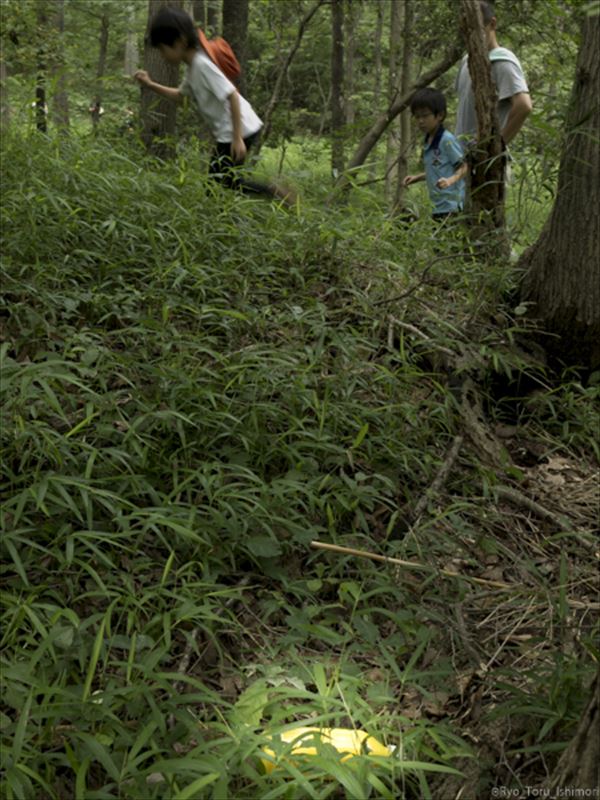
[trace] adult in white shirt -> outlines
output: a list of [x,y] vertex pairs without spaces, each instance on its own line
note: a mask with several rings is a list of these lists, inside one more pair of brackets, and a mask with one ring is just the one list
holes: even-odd
[[[532,104],[528,86],[519,60],[509,49],[499,47],[496,34],[497,21],[491,0],[479,0],[483,19],[492,75],[498,94],[498,113],[501,136],[505,144],[510,143],[518,133],[532,109]],[[455,134],[465,149],[477,138],[477,118],[473,91],[466,55],[461,64],[457,78],[456,87],[459,100],[456,123]]]

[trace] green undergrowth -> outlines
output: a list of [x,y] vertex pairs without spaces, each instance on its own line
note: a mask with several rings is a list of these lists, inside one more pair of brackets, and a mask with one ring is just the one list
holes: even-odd
[[[202,179],[194,149],[182,150],[172,164],[153,163],[134,149],[36,139],[4,143],[2,307],[2,645],[2,794],[8,798],[219,798],[432,797],[431,776],[456,771],[456,760],[473,756],[472,744],[445,714],[417,714],[415,696],[434,707],[457,669],[442,645],[449,606],[465,601],[467,585],[421,571],[418,588],[379,563],[312,551],[310,542],[319,539],[431,564],[476,558],[465,542],[485,540],[502,515],[485,507],[498,479],[482,454],[464,462],[447,480],[450,501],[431,508],[418,536],[404,536],[408,511],[430,486],[461,423],[455,379],[531,372],[536,382],[535,411],[519,410],[533,437],[543,428],[553,449],[587,458],[594,417],[594,387],[557,391],[512,343],[521,326],[508,309],[499,322],[493,299],[510,290],[515,279],[505,267],[483,267],[460,258],[465,243],[442,232],[434,238],[427,219],[405,228],[384,216],[373,195],[356,193],[348,206],[315,203],[309,175],[296,175],[301,198],[293,209],[222,192]],[[391,758],[342,760],[326,745],[313,759],[290,758],[276,736],[296,724],[362,728],[396,749]],[[274,735],[279,766],[267,776],[259,756]],[[444,367],[443,349],[452,352],[456,376]],[[419,339],[397,321],[428,331]]]

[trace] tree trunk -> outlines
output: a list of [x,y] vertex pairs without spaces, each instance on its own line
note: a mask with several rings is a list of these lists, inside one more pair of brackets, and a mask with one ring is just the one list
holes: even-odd
[[354,98],[354,92],[355,82],[354,78],[356,45],[355,36],[360,8],[357,4],[355,0],[346,0],[346,11],[344,20],[345,30],[345,62],[344,69],[345,73],[344,82],[344,109],[345,123],[348,127],[354,125],[356,112]]
[[1,51],[0,54],[0,129],[3,133],[7,132],[10,126],[10,119],[11,113],[8,88],[8,71],[4,55]]
[[230,44],[240,64],[242,72],[238,82],[241,93],[246,94],[246,83],[245,79],[247,62],[247,57],[246,53],[247,47],[248,13],[248,0],[223,0],[222,13],[222,24],[223,36]]
[[[398,98],[400,89],[399,84],[400,63],[399,65],[400,42],[405,10],[403,0],[390,0],[390,27],[389,50],[388,83],[388,100],[391,105]],[[399,142],[399,119],[398,117],[389,125],[386,147],[385,195],[391,205],[395,181]]]
[[[349,173],[363,165],[367,157],[385,131],[392,120],[400,113],[409,106],[412,96],[416,90],[427,86],[448,70],[459,58],[462,52],[462,44],[457,40],[450,48],[443,59],[429,71],[421,75],[411,86],[407,93],[398,98],[380,115],[367,133],[360,142],[347,167],[347,172]],[[340,176],[337,182],[336,190],[340,191],[348,187],[348,173]]]
[[[176,104],[168,99],[157,96],[146,87],[141,86],[141,110],[142,140],[151,154],[163,159],[171,158],[174,153],[173,142],[168,140],[174,136],[176,127]],[[148,9],[148,20],[144,45],[144,67],[149,73],[153,80],[163,85],[174,87],[178,86],[179,68],[166,62],[162,57],[158,48],[151,48],[149,37],[151,20],[160,8],[164,6],[182,8],[182,0],[149,0]]]
[[581,719],[574,737],[563,753],[552,775],[544,785],[542,791],[546,790],[547,795],[541,794],[541,796],[555,796],[556,790],[567,787],[572,787],[581,790],[582,794],[576,796],[585,796],[594,797],[600,783],[600,670],[596,676],[591,688],[591,697]]
[[206,33],[209,37],[220,33],[220,22],[221,18],[220,9],[220,4],[219,0],[206,0]]
[[135,19],[135,6],[131,3],[128,8],[127,25],[127,32],[125,48],[124,70],[126,75],[131,76],[138,69],[139,57]]
[[461,0],[460,13],[460,26],[468,50],[468,66],[473,88],[478,124],[478,141],[471,153],[471,187],[470,191],[471,237],[483,259],[497,257],[499,245],[507,257],[506,247],[507,243],[504,228],[504,162],[497,109],[497,92],[492,76],[481,11],[478,0]]
[[552,211],[537,242],[523,254],[518,266],[526,270],[521,289],[521,299],[532,304],[531,312],[554,337],[545,337],[545,348],[570,364],[597,368],[600,364],[600,257],[598,239],[598,210],[600,202],[600,113],[597,93],[600,80],[600,16],[585,16],[581,43],[566,122],[566,132],[559,172],[557,193]]
[[[406,188],[403,183],[404,179],[408,174],[408,157],[412,142],[411,119],[410,109],[406,108],[400,115],[400,135],[395,202],[395,209],[400,211],[404,208]],[[404,22],[402,34],[402,46],[403,50],[400,89],[402,95],[406,94],[411,84],[413,25],[414,10],[412,0],[404,0]]]
[[259,153],[262,146],[267,139],[271,129],[271,122],[273,113],[278,102],[282,86],[294,57],[299,48],[306,29],[310,21],[318,9],[324,4],[325,0],[317,0],[314,4],[308,11],[303,18],[300,23],[294,44],[289,52],[285,61],[279,70],[272,94],[263,117],[263,126],[259,142],[255,149],[256,156]]
[[52,72],[54,89],[51,104],[51,112],[53,121],[59,131],[67,134],[70,125],[69,114],[69,106],[64,59],[64,0],[54,0],[54,27],[57,32],[57,42],[58,46],[53,54],[52,61]]
[[200,26],[204,31],[206,27],[206,9],[205,0],[193,0],[192,7],[192,16],[196,24]]
[[[381,3],[376,4],[376,24],[374,38],[374,72],[373,95],[373,106],[376,108],[380,105],[382,77],[382,45],[384,15],[385,6]],[[370,179],[375,181],[376,171],[376,165],[372,164],[370,168]]]
[[110,20],[109,19],[109,5],[103,5],[100,20],[99,51],[96,75],[95,95],[90,108],[91,119],[94,133],[97,133],[102,111],[102,106],[104,79],[108,46]]
[[38,35],[40,43],[37,52],[36,88],[35,89],[35,109],[36,127],[39,132],[47,133],[47,112],[46,89],[47,49],[48,49],[46,33],[48,26],[48,19],[45,0],[38,0],[37,4],[36,15]]
[[330,103],[331,117],[331,163],[334,176],[341,174],[344,168],[344,89],[343,85],[344,79],[344,39],[343,35],[344,23],[344,15],[343,0],[331,0],[332,47],[331,52],[331,99]]

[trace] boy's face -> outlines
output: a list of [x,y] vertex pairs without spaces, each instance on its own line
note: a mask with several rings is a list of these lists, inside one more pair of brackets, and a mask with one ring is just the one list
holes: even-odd
[[421,131],[427,135],[430,135],[434,133],[442,122],[444,118],[444,114],[435,114],[430,110],[425,108],[415,109],[414,117]]
[[161,54],[168,63],[177,65],[182,62],[186,49],[183,38],[176,39],[172,46],[164,44],[160,44],[159,47]]

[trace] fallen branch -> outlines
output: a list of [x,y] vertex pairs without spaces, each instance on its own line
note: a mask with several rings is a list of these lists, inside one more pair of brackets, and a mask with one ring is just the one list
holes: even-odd
[[445,569],[440,569],[424,564],[381,555],[368,551],[344,547],[337,545],[313,540],[310,544],[314,548],[327,550],[342,554],[354,556],[387,563],[411,569],[433,573],[437,573],[446,577],[457,578],[479,584],[512,591],[519,588],[506,583],[464,575],[460,573]]
[[456,435],[446,457],[433,481],[431,485],[422,496],[416,505],[413,514],[414,524],[416,524],[426,508],[429,502],[440,490],[444,484],[453,465],[460,451],[464,438],[462,435]]
[[411,324],[402,321],[392,317],[391,320],[394,324],[418,336],[435,349],[453,358],[457,357],[455,353],[449,349],[441,345],[439,345],[430,337]]

